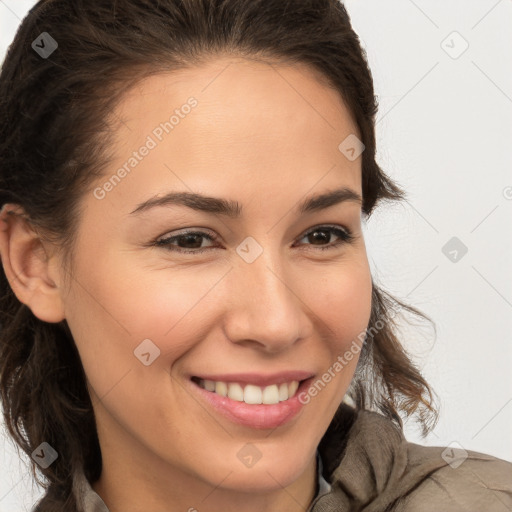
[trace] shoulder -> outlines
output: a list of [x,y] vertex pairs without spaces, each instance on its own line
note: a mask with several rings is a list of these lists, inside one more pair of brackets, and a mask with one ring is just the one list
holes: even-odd
[[465,512],[512,512],[512,463],[490,455],[453,446],[426,446],[410,442],[405,438],[403,430],[390,419],[374,411],[360,410],[355,412],[347,411],[347,417],[356,419],[338,432],[331,429],[320,445],[327,470],[325,474],[332,487],[332,492],[318,498],[315,511],[357,508],[366,512]]
[[[328,505],[330,499],[339,507],[343,506],[359,507],[366,512],[478,512],[512,512],[512,463],[486,454],[449,446],[426,446],[410,442],[404,436],[403,430],[387,417],[373,411],[360,410],[355,413],[356,418],[345,433],[346,444],[341,457],[333,457],[331,452],[335,453],[340,442],[340,435],[332,431],[329,438],[333,443],[323,445],[327,466],[334,469],[326,474],[333,487],[332,493],[318,499]],[[335,509],[318,507],[315,511]]]
[[512,463],[487,454],[453,447],[424,446],[407,441],[408,464],[409,472],[413,473],[421,467],[433,467],[424,476],[418,485],[402,498],[395,512],[410,511],[420,512],[441,509],[448,512],[482,512],[504,512],[512,510]]

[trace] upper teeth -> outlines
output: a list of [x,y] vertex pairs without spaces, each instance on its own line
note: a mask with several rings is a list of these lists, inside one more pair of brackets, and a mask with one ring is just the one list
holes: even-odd
[[237,401],[243,401],[248,404],[275,404],[287,400],[295,394],[299,386],[299,381],[291,381],[290,383],[274,384],[269,386],[263,387],[248,384],[243,388],[239,383],[227,383],[225,382],[200,379],[199,386],[209,391],[214,392],[222,396],[227,396],[231,399]]

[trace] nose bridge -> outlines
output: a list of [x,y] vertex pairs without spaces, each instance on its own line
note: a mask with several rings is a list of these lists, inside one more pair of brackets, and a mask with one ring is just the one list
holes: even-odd
[[227,328],[230,339],[234,342],[247,342],[258,343],[265,346],[268,351],[282,350],[305,334],[300,330],[304,323],[302,302],[297,296],[297,292],[287,278],[287,269],[281,252],[277,249],[272,249],[267,245],[254,261],[250,262],[242,257],[237,263],[231,277],[236,284],[232,289],[236,295],[233,299]]

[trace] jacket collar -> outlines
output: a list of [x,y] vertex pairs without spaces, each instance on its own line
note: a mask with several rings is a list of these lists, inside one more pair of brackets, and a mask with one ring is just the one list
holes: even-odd
[[318,448],[323,464],[323,475],[330,486],[329,492],[316,497],[310,505],[310,512],[322,512],[326,510],[347,511],[370,504],[377,506],[377,502],[391,503],[403,492],[408,480],[400,480],[406,471],[408,462],[407,451],[407,442],[401,428],[386,417],[373,411],[356,409],[346,403],[342,403],[320,443]]
[[318,447],[318,451],[322,460],[323,474],[327,481],[331,483],[335,470],[338,468],[345,453],[351,430],[358,417],[358,411],[344,402],[342,402],[328,428],[321,440]]

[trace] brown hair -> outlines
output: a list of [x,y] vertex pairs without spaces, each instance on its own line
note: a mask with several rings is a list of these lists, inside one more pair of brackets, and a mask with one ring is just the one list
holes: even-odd
[[[376,162],[375,123],[377,104],[366,56],[343,5],[335,0],[41,0],[32,8],[19,27],[5,59],[0,76],[0,206],[11,202],[21,205],[34,229],[60,245],[66,258],[71,258],[80,216],[80,200],[110,162],[108,150],[112,141],[111,113],[126,90],[148,75],[196,66],[221,54],[267,61],[307,64],[339,92],[358,126],[365,149],[362,155],[363,211],[368,217],[379,202],[404,200],[406,194],[382,170]],[[14,295],[2,267],[0,274],[0,392],[6,426],[16,443],[29,456],[41,442],[47,442],[58,452],[59,458],[43,472],[45,493],[36,510],[77,511],[70,480],[76,469],[81,467],[90,482],[97,481],[101,472],[101,457],[94,414],[81,361],[67,324],[42,322]],[[371,317],[357,370],[347,394],[359,409],[378,410],[403,427],[399,414],[418,415],[424,437],[438,420],[432,391],[399,342],[395,322],[389,312],[399,309],[431,321],[424,313],[396,299],[373,283]],[[58,48],[45,59],[30,46],[45,31],[58,42]],[[31,470],[36,479],[36,465],[31,459]]]

